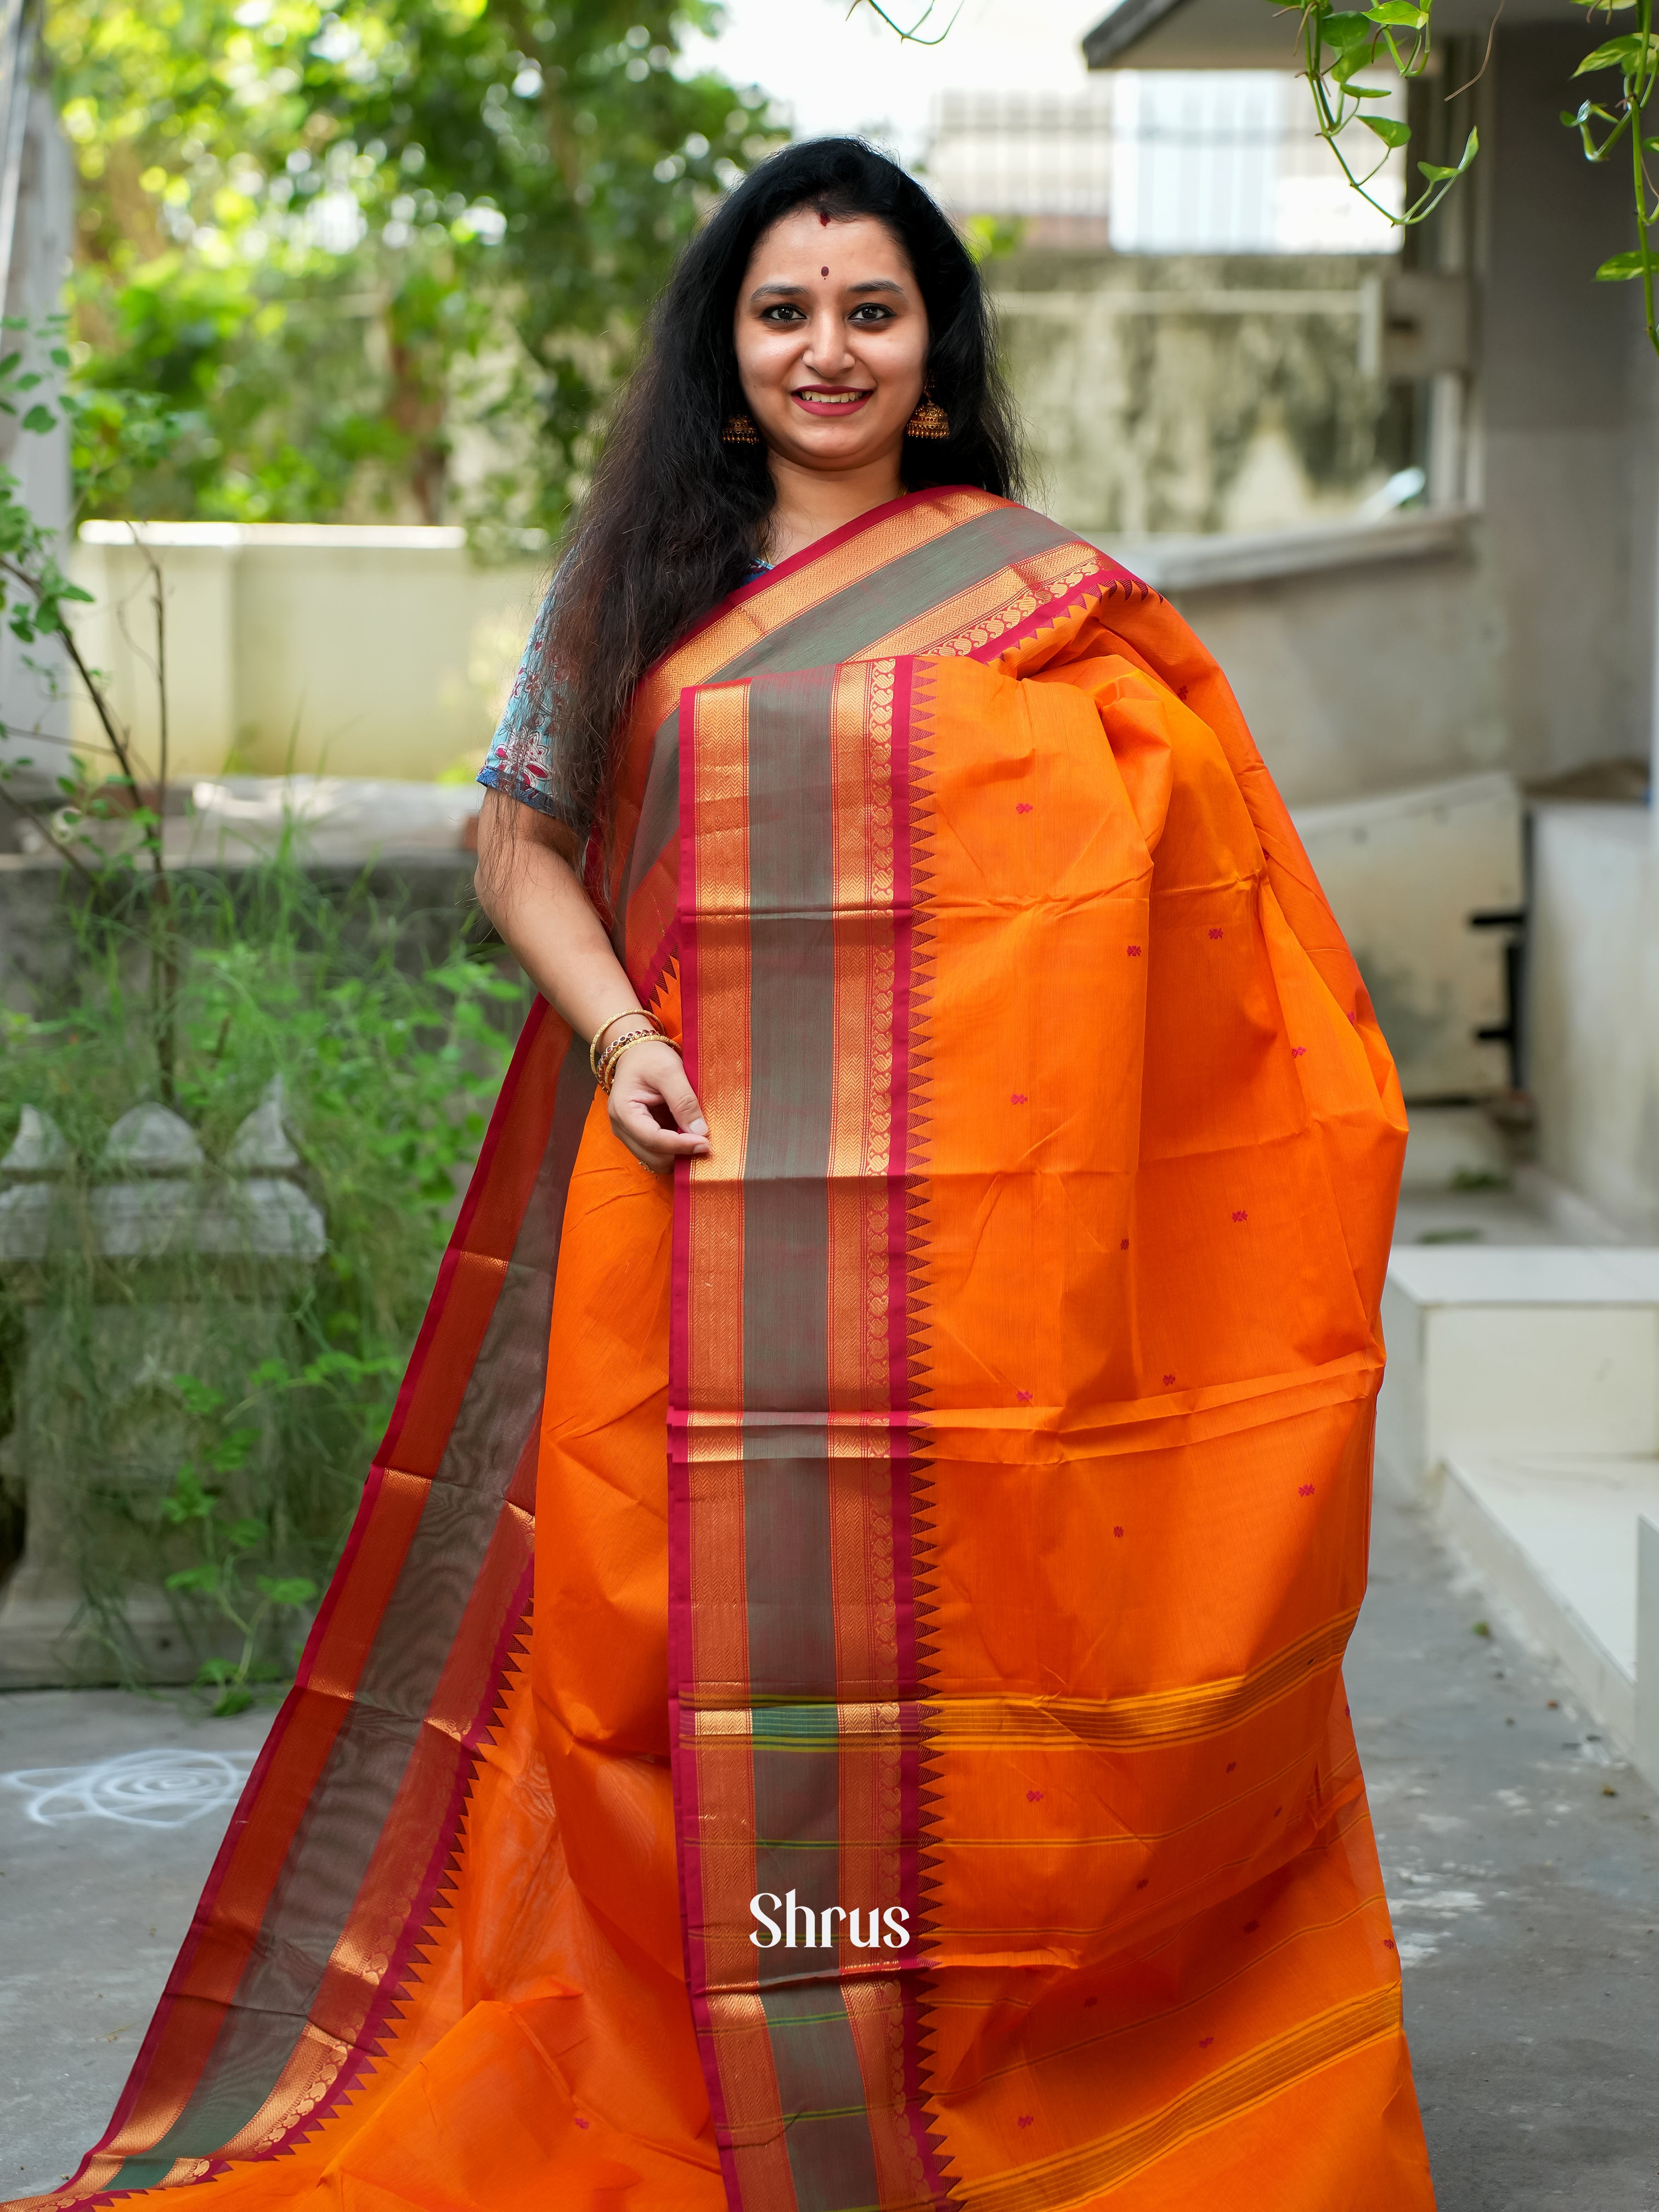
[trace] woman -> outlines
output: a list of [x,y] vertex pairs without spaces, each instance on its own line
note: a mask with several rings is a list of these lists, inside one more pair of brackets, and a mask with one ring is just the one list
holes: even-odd
[[920,187],[866,148],[830,140],[768,161],[715,213],[670,284],[486,774],[480,896],[540,990],[350,1543],[106,2142],[52,2203],[193,2178],[224,2203],[450,2208],[1189,2208],[1413,2212],[1433,2201],[1400,2023],[1398,1968],[1339,1670],[1364,1580],[1378,1302],[1404,1133],[1397,1085],[1359,981],[1221,675],[1168,605],[1094,550],[1009,498],[1016,465],[974,266]]

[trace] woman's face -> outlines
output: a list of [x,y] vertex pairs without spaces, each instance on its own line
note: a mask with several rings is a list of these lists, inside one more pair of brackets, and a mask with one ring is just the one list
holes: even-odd
[[921,396],[928,342],[927,316],[908,257],[886,226],[872,218],[825,221],[806,208],[781,219],[758,240],[739,292],[733,325],[738,370],[748,409],[769,449],[802,467],[841,472],[896,454],[907,421]]

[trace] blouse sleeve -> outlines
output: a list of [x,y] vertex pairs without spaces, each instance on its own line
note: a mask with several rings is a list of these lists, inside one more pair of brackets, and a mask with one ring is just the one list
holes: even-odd
[[544,677],[545,650],[556,590],[556,576],[542,603],[477,782],[580,830],[586,826],[576,810],[557,788],[553,753],[553,721],[560,695],[559,687]]

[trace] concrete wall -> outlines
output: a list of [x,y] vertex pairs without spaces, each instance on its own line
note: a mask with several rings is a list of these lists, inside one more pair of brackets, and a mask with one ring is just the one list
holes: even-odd
[[1392,262],[1344,255],[1131,255],[1022,249],[988,265],[1011,384],[1028,430],[1042,504],[1066,525],[1087,532],[1256,532],[1348,515],[1404,463],[1381,380],[1362,367],[1364,329],[1379,272]]
[[1480,1030],[1504,1025],[1508,1009],[1504,957],[1508,932],[1470,926],[1471,914],[1516,911],[1522,892],[1520,797],[1508,775],[1488,773],[1380,797],[1294,810],[1296,825],[1364,977],[1410,1103],[1487,1095],[1506,1089],[1510,1075],[1505,1045],[1478,1036]]
[[1539,808],[1534,817],[1528,1021],[1530,1084],[1539,1106],[1539,1159],[1548,1173],[1583,1194],[1622,1231],[1641,1237],[1659,1237],[1659,866],[1648,809],[1635,806],[1559,804]]
[[1475,520],[1404,517],[1351,532],[1306,532],[1279,574],[1273,539],[1254,541],[1254,562],[1193,546],[1183,554],[1106,536],[1101,541],[1170,597],[1224,667],[1280,790],[1292,806],[1348,799],[1510,765],[1512,755],[1502,694],[1504,627],[1489,535]]
[[1476,376],[1479,468],[1504,618],[1503,705],[1517,772],[1542,776],[1598,757],[1649,753],[1651,722],[1655,527],[1654,422],[1659,410],[1659,368],[1642,330],[1639,286],[1593,281],[1599,262],[1632,242],[1629,167],[1589,166],[1559,112],[1578,98],[1571,74],[1588,46],[1583,27],[1500,27],[1492,60],[1492,138],[1480,155],[1486,204],[1480,283]]
[[[172,777],[293,770],[428,781],[477,767],[503,702],[546,578],[540,564],[483,570],[471,562],[459,530],[171,524],[149,526],[146,542],[163,575],[167,618]],[[95,596],[78,629],[83,653],[111,678],[115,701],[152,772],[158,755],[151,569],[124,524],[88,524],[75,554],[75,579]],[[91,755],[100,741],[90,707],[76,702],[74,742]]]

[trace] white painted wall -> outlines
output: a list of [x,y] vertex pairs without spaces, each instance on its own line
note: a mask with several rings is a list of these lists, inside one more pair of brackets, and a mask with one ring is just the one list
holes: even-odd
[[1540,1162],[1551,1175],[1579,1192],[1628,1234],[1659,1235],[1659,860],[1647,807],[1560,803],[1540,807],[1534,817],[1529,997],[1529,1085],[1538,1102]]
[[[173,523],[145,526],[145,539],[166,580],[173,775],[322,772],[354,778],[429,781],[481,762],[546,579],[542,563],[482,570],[471,562],[459,530]],[[1225,667],[1283,791],[1293,806],[1339,801],[1504,765],[1506,743],[1496,688],[1497,621],[1480,531],[1407,518],[1274,539],[1125,544],[1127,560],[1167,591]],[[79,630],[88,659],[110,675],[118,707],[152,762],[156,734],[150,570],[123,522],[85,525],[73,560],[76,580],[95,595]],[[75,742],[88,752],[98,740],[90,708],[76,702]]]
[[[477,769],[495,723],[546,580],[543,563],[484,570],[471,561],[461,531],[386,527],[161,524],[145,527],[147,549],[161,568],[167,607],[172,777],[295,772],[428,781]],[[150,772],[157,757],[156,690],[148,662],[154,651],[151,570],[125,523],[87,524],[75,554],[74,577],[95,597],[79,628],[83,653],[110,677],[114,697]],[[92,756],[100,736],[88,703],[76,700],[73,728],[76,747]]]

